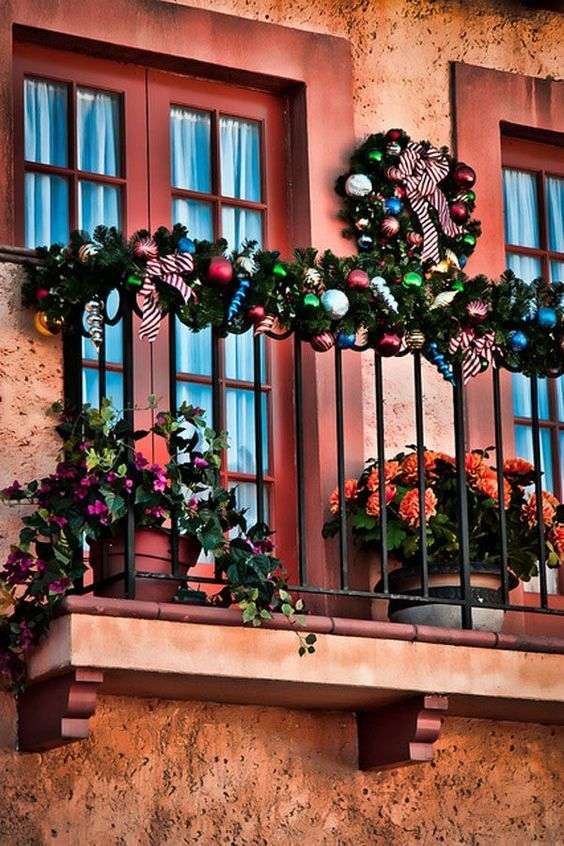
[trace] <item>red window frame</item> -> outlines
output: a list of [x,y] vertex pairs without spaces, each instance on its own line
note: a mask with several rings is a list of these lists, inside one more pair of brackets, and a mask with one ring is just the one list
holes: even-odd
[[[219,235],[221,204],[259,209],[263,215],[263,247],[276,246],[284,255],[289,253],[287,154],[286,98],[237,86],[187,77],[28,44],[17,44],[14,53],[15,117],[16,239],[24,243],[24,176],[27,169],[60,174],[70,180],[69,229],[77,228],[78,179],[83,175],[76,167],[76,132],[75,107],[77,86],[118,93],[122,98],[122,177],[107,177],[97,174],[84,174],[89,180],[122,185],[122,227],[125,232],[171,224],[172,195],[191,196],[214,203],[214,235]],[[262,187],[260,204],[224,197],[218,193],[217,175],[218,145],[214,143],[214,193],[209,195],[172,189],[170,174],[169,106],[183,105],[211,112],[216,126],[220,114],[258,121],[261,128],[261,163]],[[269,522],[276,527],[277,552],[288,562],[291,577],[295,579],[296,516],[290,491],[295,489],[294,444],[291,381],[293,355],[291,342],[267,342],[267,369],[262,391],[270,397],[268,420],[269,472],[263,480],[269,489]],[[23,81],[27,76],[62,82],[69,86],[69,160],[66,168],[24,162],[24,122]],[[169,321],[163,321],[157,342],[151,345],[134,340],[135,396],[140,397],[156,394],[166,400],[169,393]],[[228,379],[220,367],[219,387],[222,395],[219,429],[225,426],[225,389],[232,386],[252,389],[253,384]],[[254,481],[254,475],[223,471],[223,483]],[[144,427],[151,412],[136,412],[136,425]],[[144,446],[158,460],[151,443]],[[83,365],[91,368],[94,362],[84,359]]]

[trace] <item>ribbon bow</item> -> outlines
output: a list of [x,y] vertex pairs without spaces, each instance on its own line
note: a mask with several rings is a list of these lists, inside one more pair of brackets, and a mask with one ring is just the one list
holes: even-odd
[[187,285],[180,274],[194,271],[194,259],[189,253],[175,253],[158,258],[148,259],[140,295],[143,299],[141,308],[142,318],[139,334],[139,338],[147,338],[150,343],[154,342],[158,335],[162,313],[159,302],[156,286],[157,279],[177,290],[185,304],[193,293],[192,288]]
[[478,337],[473,329],[463,329],[458,336],[451,338],[449,345],[449,353],[454,354],[459,350],[463,352],[462,370],[463,381],[466,385],[470,379],[491,365],[495,366],[494,354],[498,349],[495,340],[495,333],[491,330]]
[[400,156],[398,170],[403,179],[410,204],[419,222],[423,234],[422,261],[431,260],[434,265],[440,261],[438,242],[439,232],[429,213],[430,204],[436,209],[442,231],[451,238],[463,232],[461,228],[452,220],[446,198],[437,185],[447,176],[449,169],[448,159],[439,149],[410,141]]

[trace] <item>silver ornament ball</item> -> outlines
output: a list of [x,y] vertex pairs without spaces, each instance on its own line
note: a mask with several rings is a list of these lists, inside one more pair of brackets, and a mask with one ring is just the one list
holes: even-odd
[[364,197],[371,193],[372,189],[372,184],[370,178],[364,174],[351,174],[347,179],[345,183],[345,191],[348,196],[355,197]]
[[322,294],[321,299],[321,304],[326,313],[333,319],[339,319],[345,316],[349,309],[349,301],[347,295],[343,292],[337,289],[329,289]]

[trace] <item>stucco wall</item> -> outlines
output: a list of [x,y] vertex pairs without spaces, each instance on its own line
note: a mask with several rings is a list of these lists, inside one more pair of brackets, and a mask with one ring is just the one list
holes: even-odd
[[355,729],[353,716],[207,704],[109,698],[103,700],[94,721],[93,740],[41,755],[18,756],[4,749],[0,733],[0,843],[13,846],[50,843],[119,846],[152,846],[186,844],[280,845],[299,842],[313,846],[406,846],[410,844],[471,844],[475,846],[524,846],[539,841],[555,846],[564,840],[562,759],[564,731],[552,727],[456,720],[447,723],[435,763],[384,773],[357,772]]
[[[43,755],[19,756],[13,752],[13,702],[5,695],[0,701],[0,843],[12,846],[57,842],[63,844],[277,844],[300,841],[309,844],[511,844],[522,846],[538,840],[553,844],[563,842],[562,732],[549,727],[449,720],[435,765],[384,774],[361,774],[356,771],[353,717],[171,702],[103,700],[94,721],[93,740]],[[416,137],[428,137],[436,143],[450,143],[452,128],[448,63],[455,60],[537,76],[560,74],[561,19],[552,13],[526,11],[518,1],[452,0],[213,0],[194,0],[192,5],[346,37],[352,42],[355,67],[355,131],[358,137],[385,126],[402,125]],[[0,264],[0,379],[1,483],[16,476],[27,478],[48,470],[57,446],[44,410],[62,391],[59,341],[37,338],[20,309],[16,269]],[[387,381],[390,449],[412,440],[409,383],[402,376],[407,363],[396,364]],[[428,447],[448,447],[444,387],[431,371],[426,378]],[[4,551],[17,523],[0,514],[0,552]],[[369,358],[363,376],[369,418],[373,379]],[[367,454],[374,452],[368,437]]]

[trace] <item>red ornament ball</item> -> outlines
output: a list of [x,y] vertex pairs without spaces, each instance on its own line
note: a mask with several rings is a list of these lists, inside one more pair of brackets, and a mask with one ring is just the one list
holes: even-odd
[[450,205],[450,213],[452,220],[456,223],[460,224],[464,224],[468,220],[469,214],[468,210],[466,206],[463,202],[455,202]]
[[469,189],[475,184],[476,178],[476,174],[472,167],[464,163],[460,163],[455,166],[452,176],[455,183],[461,188]]
[[407,233],[406,238],[408,244],[412,247],[418,247],[422,245],[423,239],[422,235],[418,232],[412,230]]
[[49,290],[45,288],[39,288],[36,292],[36,299],[40,301],[49,296]]
[[261,305],[256,305],[249,308],[247,312],[248,316],[253,323],[257,324],[263,321],[266,316],[266,312],[265,308]]
[[233,266],[228,260],[222,257],[215,257],[211,260],[207,275],[208,281],[220,285],[225,285],[231,283],[233,276]]
[[404,199],[406,196],[406,190],[403,186],[399,185],[397,185],[394,189],[394,195],[400,199]]
[[386,134],[386,138],[390,141],[399,141],[402,136],[402,130],[400,129],[394,128],[389,130]]
[[331,349],[335,343],[335,336],[330,332],[326,331],[314,336],[310,340],[310,344],[314,350],[321,352]]
[[399,233],[400,229],[400,224],[396,217],[385,217],[382,221],[380,227],[382,233],[386,238],[390,238],[395,236]]
[[374,346],[377,353],[384,357],[390,357],[395,355],[400,351],[402,340],[401,336],[394,332],[384,332],[377,340]]
[[355,290],[360,290],[367,289],[369,285],[369,276],[364,270],[358,269],[353,269],[348,274],[346,280],[348,287]]

